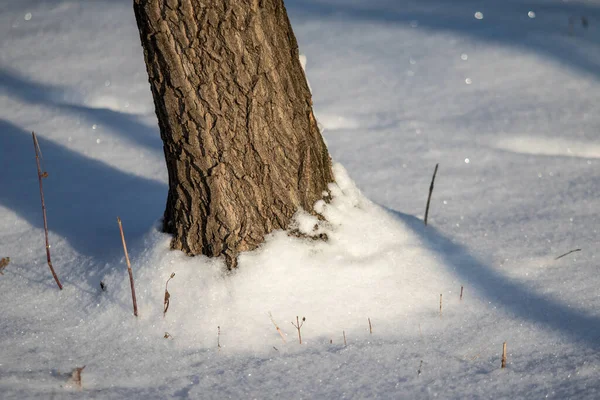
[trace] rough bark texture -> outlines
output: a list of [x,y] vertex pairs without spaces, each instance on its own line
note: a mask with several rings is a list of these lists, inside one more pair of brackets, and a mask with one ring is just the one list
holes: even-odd
[[229,267],[235,267],[238,253],[256,248],[270,231],[287,228],[294,213],[300,208],[310,211],[333,180],[330,158],[313,115],[311,95],[299,60],[298,46],[282,0],[134,0],[134,7],[160,128],[169,176],[169,191],[163,225],[165,231],[173,234],[172,248],[179,249],[190,255],[225,256]]

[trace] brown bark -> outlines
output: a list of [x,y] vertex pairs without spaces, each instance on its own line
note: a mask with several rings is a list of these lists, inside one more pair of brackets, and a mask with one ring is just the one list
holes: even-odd
[[162,229],[173,234],[172,247],[190,255],[225,256],[228,266],[235,268],[238,252],[255,249],[270,231],[287,228],[294,213],[300,208],[310,211],[333,180],[330,158],[313,115],[311,95],[299,60],[298,46],[282,0],[134,0],[134,7],[159,124],[169,176],[169,191]]

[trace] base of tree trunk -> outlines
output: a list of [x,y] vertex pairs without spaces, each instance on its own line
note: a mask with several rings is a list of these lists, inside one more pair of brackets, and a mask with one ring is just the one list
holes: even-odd
[[134,0],[134,7],[159,124],[169,176],[169,190],[163,225],[164,231],[173,234],[172,247],[191,255],[224,256],[229,268],[236,267],[238,253],[254,249],[263,242],[265,235],[277,229],[286,229],[299,208],[311,212],[316,201],[322,198],[333,177],[330,157],[313,116],[311,95],[299,59],[298,46],[282,0]]

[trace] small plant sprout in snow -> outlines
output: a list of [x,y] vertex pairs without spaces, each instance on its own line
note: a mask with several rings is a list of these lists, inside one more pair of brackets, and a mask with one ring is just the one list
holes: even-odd
[[307,318],[303,317],[301,322],[300,323],[299,318],[297,315],[296,319],[296,323],[291,322],[294,327],[298,330],[299,344],[302,344],[301,329],[302,326],[306,319]]
[[175,274],[174,271],[170,276],[166,282],[165,288],[164,303],[163,317],[165,317],[170,304],[170,294],[168,291],[168,284],[170,280],[174,278]]
[[163,338],[168,339],[174,340],[172,339],[174,339],[172,335],[170,334],[171,333],[165,332]]

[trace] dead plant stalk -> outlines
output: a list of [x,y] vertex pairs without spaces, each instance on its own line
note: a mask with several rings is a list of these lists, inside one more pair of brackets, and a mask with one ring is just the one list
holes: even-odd
[[434,184],[439,165],[440,164],[436,164],[432,178],[429,190],[429,193],[427,201],[424,219],[424,225],[427,225],[428,221],[428,217],[430,205],[432,194],[434,188]]
[[45,237],[47,260],[48,265],[51,271],[52,275],[58,286],[60,290],[62,290],[62,286],[56,273],[53,267],[51,260],[49,239],[48,234],[48,225],[47,220],[45,203],[43,189],[43,185],[42,180],[48,176],[47,172],[42,172],[41,168],[40,159],[41,151],[39,147],[39,143],[36,136],[34,132],[32,132],[32,135],[35,153],[40,193],[41,203],[43,218]]
[[293,326],[297,329],[298,333],[299,340],[299,344],[302,344],[301,329],[302,326],[306,319],[303,316],[301,323],[300,321],[298,315],[296,318],[296,324],[295,324],[292,322],[291,322]]
[[126,243],[123,230],[122,223],[120,217],[117,217],[117,221],[119,226],[121,237],[125,255],[128,271],[132,296],[134,314],[137,318],[138,314],[137,307],[137,303],[134,284],[134,280],[131,267],[130,260],[128,254]]
[[164,302],[163,319],[165,316],[170,304],[170,294],[168,291],[168,284],[170,280],[174,278],[175,274],[174,271],[170,276],[166,282],[165,289]]
[[220,326],[218,326],[217,339],[218,351],[222,350],[221,349],[220,340],[221,331]]
[[286,343],[285,336],[281,329],[279,327],[274,320],[273,316],[272,316],[271,312],[269,312],[269,316],[271,321],[275,327],[277,331],[281,337],[283,342]]

